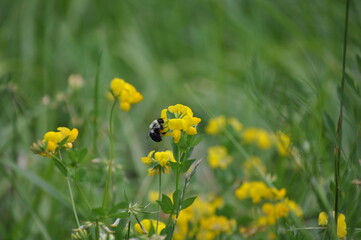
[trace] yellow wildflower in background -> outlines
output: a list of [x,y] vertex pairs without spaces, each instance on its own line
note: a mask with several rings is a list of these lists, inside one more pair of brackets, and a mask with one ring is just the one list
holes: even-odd
[[226,117],[222,115],[220,116],[215,118],[211,118],[208,122],[208,124],[205,129],[206,133],[210,134],[211,135],[216,135],[220,133],[226,125]]
[[[347,235],[347,231],[346,229],[347,227],[346,222],[346,218],[344,214],[340,213],[338,214],[337,225],[337,234],[338,238],[343,238]],[[320,212],[318,219],[318,222],[320,226],[327,226],[328,224],[328,216],[326,212]]]
[[215,146],[208,148],[208,162],[212,168],[218,168],[225,169],[231,162],[232,164],[233,159],[228,153],[226,148],[222,146]]
[[163,152],[155,152],[154,150],[149,153],[147,157],[142,157],[141,160],[143,163],[150,167],[148,170],[148,174],[152,176],[157,175],[163,172],[168,174],[170,171],[170,162],[176,162],[173,155],[172,151],[168,150]]
[[[157,222],[157,220],[149,219],[144,219],[140,222],[142,226],[142,228],[139,223],[136,223],[134,226],[135,231],[139,234],[148,234],[151,229],[152,226],[154,230],[156,230]],[[164,222],[158,221],[158,229],[157,233],[159,236],[161,232],[165,227],[166,226]]]
[[148,200],[152,203],[156,203],[157,200],[160,200],[158,199],[159,195],[159,192],[157,191],[150,191],[148,194]]
[[320,212],[319,216],[318,217],[318,224],[321,226],[327,226],[328,222],[328,216],[326,212]]
[[282,201],[281,202],[273,203],[264,203],[261,208],[263,214],[257,219],[256,224],[256,225],[261,226],[270,225],[270,226],[274,225],[277,221],[278,219],[288,217],[289,213],[291,210],[287,203]]
[[243,124],[238,121],[239,120],[233,117],[227,118],[226,117],[222,115],[214,118],[211,118],[208,122],[208,124],[205,129],[206,133],[212,135],[216,135],[222,133],[227,125],[230,125],[236,132],[240,132],[243,128]]
[[143,98],[142,94],[138,92],[134,86],[119,78],[115,78],[111,81],[110,86],[110,91],[114,98],[118,99],[120,108],[124,111],[129,111],[131,107],[131,104],[135,104],[140,102]]
[[180,104],[175,105],[167,107],[169,108],[161,110],[161,117],[164,121],[164,125],[167,132],[164,136],[172,136],[174,140],[174,143],[178,143],[183,133],[189,135],[193,135],[197,134],[196,126],[202,119],[193,116],[193,111],[188,107],[184,105]]
[[288,136],[284,133],[280,131],[275,135],[276,141],[275,139],[277,149],[280,155],[285,156],[289,154],[290,147],[291,143],[291,140],[289,136]]
[[347,228],[346,224],[346,220],[345,215],[340,213],[338,216],[337,227],[337,236],[340,238],[344,238],[346,235],[347,233],[346,226]]
[[243,128],[243,124],[238,121],[239,120],[233,117],[229,117],[231,118],[228,118],[228,124],[233,127],[234,130],[238,132],[240,132]]
[[242,136],[243,140],[247,143],[254,143],[258,145],[258,147],[265,150],[270,148],[272,145],[272,137],[270,133],[263,129],[252,127],[245,129],[242,134]]
[[258,181],[253,181],[251,182],[244,182],[235,192],[236,197],[240,199],[251,198],[253,203],[258,203],[262,200],[283,200],[286,195],[286,189],[269,188],[264,182]]
[[212,215],[212,216],[205,218],[201,219],[200,224],[200,230],[198,234],[197,235],[197,239],[214,239],[224,233],[227,234],[231,234],[234,229],[235,229],[236,223],[234,219],[229,219],[223,216]]
[[220,236],[230,235],[234,231],[236,224],[235,220],[226,218],[225,216],[216,215],[216,209],[223,207],[223,198],[217,197],[210,201],[205,200],[202,198],[197,198],[192,205],[188,208],[181,211],[178,220],[173,238],[175,240],[195,239],[200,240],[211,240],[216,239]]
[[267,187],[268,186],[264,183],[260,181],[255,181],[253,182],[244,182],[235,192],[236,197],[240,199],[251,198],[253,203],[259,203],[261,200],[266,199],[271,199],[274,195],[271,189]]
[[297,217],[301,217],[303,215],[303,211],[301,207],[295,202],[286,198],[285,201],[286,203],[290,209]]
[[[43,156],[49,156],[49,152],[50,153],[54,154],[55,153],[61,148],[71,149],[73,147],[73,143],[76,139],[78,135],[78,130],[74,127],[71,131],[69,128],[63,127],[59,127],[57,128],[58,132],[50,131],[44,134],[43,140],[39,141],[38,143],[34,143],[31,147],[34,153],[39,154]],[[61,142],[63,144],[60,146]]]

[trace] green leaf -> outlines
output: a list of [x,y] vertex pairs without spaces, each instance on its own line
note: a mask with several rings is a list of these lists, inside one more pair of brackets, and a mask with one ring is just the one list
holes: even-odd
[[180,166],[181,165],[177,162],[170,162],[171,167],[173,171],[176,171]]
[[108,209],[100,207],[98,208],[94,208],[91,210],[93,217],[98,218],[100,217],[103,218],[107,215],[108,211]]
[[194,149],[194,147],[190,147],[192,148],[189,148],[187,152],[186,153],[185,155],[184,153],[184,159],[182,160],[184,160],[188,159],[191,155]]
[[202,141],[203,137],[204,136],[194,136],[189,143],[189,147],[194,147],[200,143]]
[[169,224],[168,226],[164,228],[161,232],[161,235],[165,235],[167,236],[165,240],[171,240],[171,234],[173,226],[173,224]]
[[162,195],[162,199],[161,201],[157,200],[157,201],[161,208],[164,213],[169,214],[173,213],[174,212],[173,205],[171,200],[167,195],[163,194]]
[[189,159],[191,160],[187,160],[183,162],[182,161],[181,172],[184,173],[188,171],[188,170],[191,166],[195,160],[196,159]]
[[182,202],[181,209],[182,210],[187,208],[193,204],[193,203],[196,198],[196,195],[195,197],[191,197],[187,199],[186,199]]
[[69,176],[68,175],[68,171],[66,167],[59,161],[56,159],[52,157],[53,158],[51,158],[54,163],[54,164],[65,177]]
[[152,224],[149,225],[151,225],[148,233],[148,237],[151,237],[155,232],[155,227],[157,227]]
[[176,210],[179,204],[180,199],[181,195],[181,190],[177,189],[173,194],[173,203],[174,201],[173,205],[173,209],[174,209]]
[[85,178],[86,172],[87,171],[83,168],[79,168],[81,169],[77,169],[74,177],[75,181],[79,182],[83,182]]

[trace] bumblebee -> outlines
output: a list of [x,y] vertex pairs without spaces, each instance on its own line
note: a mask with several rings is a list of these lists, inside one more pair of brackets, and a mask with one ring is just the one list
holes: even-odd
[[161,118],[155,120],[150,124],[149,129],[149,136],[153,141],[158,142],[162,141],[162,137],[165,133],[163,125],[164,124],[164,120]]

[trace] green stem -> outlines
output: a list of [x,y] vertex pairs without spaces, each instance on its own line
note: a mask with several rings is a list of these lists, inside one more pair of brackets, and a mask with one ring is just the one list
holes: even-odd
[[337,228],[338,215],[339,209],[339,202],[340,180],[339,178],[340,174],[340,161],[342,145],[342,127],[343,113],[344,91],[344,86],[346,75],[345,69],[346,65],[347,42],[348,29],[349,9],[349,0],[346,1],[345,18],[345,22],[344,37],[343,48],[342,71],[340,104],[339,116],[337,125],[336,134],[336,143],[334,148],[335,150],[335,173],[334,177],[335,181],[335,207],[334,205],[335,213],[335,223]]
[[173,237],[173,236],[175,229],[176,223],[177,223],[181,208],[181,203],[183,202],[185,194],[186,189],[189,183],[190,179],[189,180],[188,182],[186,177],[183,189],[181,193],[181,195],[179,201],[176,212],[176,216],[174,220],[174,222],[172,228],[171,234],[169,239],[172,239]]
[[70,195],[72,205],[73,211],[78,227],[79,229],[80,225],[79,220],[78,218],[76,209],[74,200],[72,191],[69,179],[67,177],[66,181],[67,180],[68,187]]
[[129,220],[127,232],[127,239],[131,238],[130,237],[130,232],[131,220],[129,215]]
[[97,218],[96,220],[95,235],[95,239],[98,240],[100,239],[99,222]]
[[181,159],[181,154],[179,150],[179,147],[177,147],[177,156],[175,156],[176,160],[178,164],[178,166],[176,170],[176,183],[175,190],[178,190],[179,184],[180,175]]
[[112,123],[113,115],[116,103],[117,103],[117,99],[115,99],[112,106],[110,113],[109,122],[109,135],[110,145],[109,162],[108,166],[106,182],[104,192],[103,198],[103,202],[102,204],[103,208],[108,204],[111,197],[111,178],[113,166],[114,154],[114,150],[113,131],[113,125]]

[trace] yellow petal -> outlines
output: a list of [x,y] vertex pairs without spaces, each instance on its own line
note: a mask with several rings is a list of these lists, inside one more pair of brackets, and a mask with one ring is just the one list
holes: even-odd
[[177,130],[173,130],[173,133],[174,143],[178,143],[181,137],[181,131],[176,129]]
[[129,102],[120,102],[120,106],[121,110],[128,112],[130,110],[131,106]]

